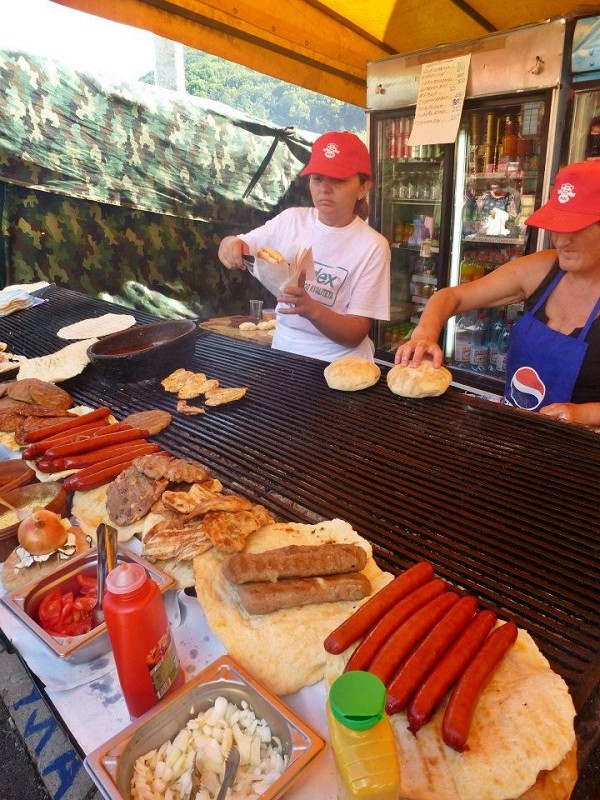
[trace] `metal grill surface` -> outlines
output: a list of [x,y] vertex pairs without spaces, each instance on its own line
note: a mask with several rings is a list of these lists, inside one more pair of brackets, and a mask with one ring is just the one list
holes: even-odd
[[[359,393],[334,392],[325,385],[323,363],[201,331],[191,367],[228,386],[248,385],[250,391],[242,401],[216,408],[193,418],[174,413],[174,422],[156,439],[175,455],[196,459],[206,465],[227,487],[265,505],[281,519],[310,522],[338,517],[346,520],[372,543],[380,567],[396,572],[422,558],[432,561],[438,574],[529,630],[555,670],[564,676],[580,709],[597,690],[600,678],[599,434],[449,390],[442,398],[407,400],[391,394],[383,377],[375,387]],[[62,325],[118,308],[61,288],[43,289],[50,302],[0,321],[0,337],[16,352],[31,356],[52,352],[65,344],[53,334]],[[174,411],[176,398],[162,389],[158,380],[113,384],[91,366],[81,376],[61,384],[79,401],[94,406],[109,404],[117,417],[150,407]],[[139,322],[150,322],[155,317],[135,312]]]

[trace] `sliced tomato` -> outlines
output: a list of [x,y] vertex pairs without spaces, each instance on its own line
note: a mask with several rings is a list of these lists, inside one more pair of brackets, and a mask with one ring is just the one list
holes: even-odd
[[89,595],[93,594],[97,595],[97,578],[93,576],[82,574],[84,573],[77,573],[76,578],[79,585],[79,593],[83,595]]
[[96,596],[92,595],[86,595],[75,598],[74,603],[74,608],[79,610],[83,612],[90,612],[96,605]]
[[43,628],[54,628],[59,620],[62,605],[61,600],[61,590],[55,589],[44,596],[40,604],[38,611],[38,616]]
[[85,634],[91,630],[91,621],[80,621],[67,624],[63,627],[63,635],[68,636],[75,636]]

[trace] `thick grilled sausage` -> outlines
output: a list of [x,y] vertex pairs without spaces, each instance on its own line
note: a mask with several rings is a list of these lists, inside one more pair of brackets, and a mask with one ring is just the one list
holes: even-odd
[[409,701],[425,677],[439,660],[442,655],[467,625],[477,611],[477,600],[472,596],[465,596],[456,603],[434,627],[403,663],[392,679],[388,687],[386,703],[386,712],[391,715],[398,713],[406,708]]
[[63,432],[71,430],[91,422],[106,418],[111,412],[109,407],[102,407],[90,412],[72,418],[74,419],[68,421],[26,433],[23,437],[27,443],[34,443]]
[[[128,452],[93,465],[67,477],[63,482],[64,488],[69,491],[86,491],[112,481],[122,471],[133,463],[133,460],[139,456],[162,452],[156,443],[146,443],[136,447],[129,448]],[[115,467],[122,467],[118,472]]]
[[414,614],[396,629],[373,659],[369,667],[369,671],[381,679],[383,683],[387,686],[400,665],[413,648],[458,600],[458,595],[453,592],[444,592]]
[[399,575],[359,608],[353,615],[334,630],[324,641],[324,650],[335,655],[341,653],[366,633],[396,602],[433,577],[433,566],[428,562],[423,561],[416,564]]
[[258,553],[236,553],[229,557],[222,566],[222,572],[226,579],[233,583],[238,584],[260,581],[274,581],[280,578],[308,577],[361,571],[366,566],[367,553],[362,547],[351,544],[329,544],[306,546],[291,545]]
[[416,733],[422,726],[428,722],[439,704],[470,662],[495,624],[498,616],[492,611],[484,610],[477,614],[443,656],[418,689],[408,706],[407,715],[411,732]]
[[467,741],[472,721],[479,698],[492,677],[493,673],[516,640],[518,633],[517,626],[512,622],[507,622],[490,634],[459,679],[452,692],[443,716],[442,727],[442,737],[445,744],[457,751],[462,752],[468,749]]
[[27,446],[21,453],[21,457],[26,460],[30,460],[44,454],[46,450],[55,445],[63,444],[88,438],[93,434],[108,427],[110,423],[106,419],[101,421],[93,422],[75,429],[71,432],[64,432]]
[[448,584],[441,579],[434,579],[420,587],[394,605],[367,633],[353,652],[346,666],[345,671],[358,670],[367,670],[373,659],[390,636],[397,628],[417,611],[437,596],[448,590]]
[[109,432],[103,433],[81,442],[77,442],[53,447],[46,451],[45,456],[49,459],[57,459],[89,452],[108,446],[120,444],[138,439],[147,437],[149,435],[147,430],[138,429],[126,427],[115,430],[117,426],[112,426],[113,430]]
[[277,610],[311,604],[347,600],[357,601],[369,595],[371,590],[370,583],[363,573],[357,572],[348,574],[292,579],[284,579],[274,583],[262,582],[240,585],[237,589],[240,605],[250,614],[267,614]]

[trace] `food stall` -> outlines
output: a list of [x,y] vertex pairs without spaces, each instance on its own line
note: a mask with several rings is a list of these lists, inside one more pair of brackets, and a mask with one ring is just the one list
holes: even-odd
[[[60,383],[78,403],[94,408],[108,404],[117,419],[143,409],[163,409],[173,414],[173,422],[154,438],[170,454],[199,462],[223,482],[225,489],[260,503],[278,520],[313,524],[341,518],[371,543],[378,567],[395,574],[423,559],[432,562],[438,575],[529,632],[554,670],[566,680],[576,708],[580,779],[573,798],[592,798],[599,788],[590,766],[597,763],[600,702],[600,560],[597,547],[600,474],[597,433],[470,396],[450,388],[442,397],[414,400],[392,395],[383,379],[366,391],[349,393],[330,390],[323,377],[323,363],[201,330],[196,340],[192,366],[228,386],[248,386],[244,399],[191,417],[176,413],[174,396],[164,391],[158,378],[118,381],[89,364],[80,375]],[[129,723],[112,665],[105,663],[101,672],[89,674],[67,690],[60,688],[61,674],[49,675],[46,692],[84,754]],[[60,327],[120,308],[66,289],[50,286],[35,293],[46,301],[0,320],[0,339],[9,343],[11,351],[31,358],[53,352],[65,344],[54,334]],[[174,634],[188,680],[224,651],[220,640],[209,632],[197,599],[184,593],[172,613],[180,618]],[[333,797],[335,789],[329,749],[285,794],[291,798]],[[325,689],[322,681],[284,699],[322,735],[326,735],[324,712]],[[45,671],[39,654],[29,656],[30,669]],[[138,324],[156,319],[145,312],[134,313]],[[102,725],[88,726],[90,714],[100,718]],[[17,650],[22,639],[11,622]]]

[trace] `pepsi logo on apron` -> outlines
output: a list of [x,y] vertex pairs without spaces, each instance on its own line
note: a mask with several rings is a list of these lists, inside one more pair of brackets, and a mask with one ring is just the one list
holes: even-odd
[[507,403],[528,410],[537,410],[549,404],[570,402],[572,395],[588,346],[586,336],[600,309],[600,297],[577,337],[573,337],[553,330],[534,316],[566,273],[560,270],[533,308],[527,312],[513,325],[507,357],[505,393],[504,398]]

